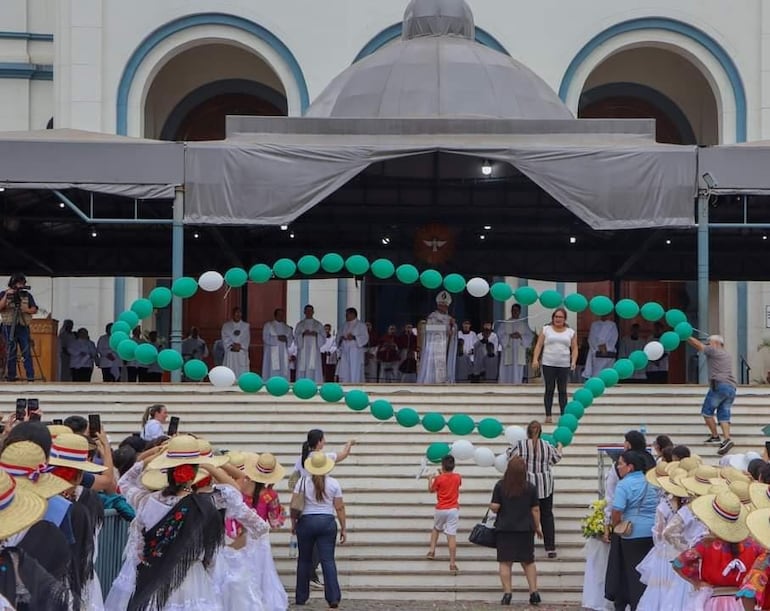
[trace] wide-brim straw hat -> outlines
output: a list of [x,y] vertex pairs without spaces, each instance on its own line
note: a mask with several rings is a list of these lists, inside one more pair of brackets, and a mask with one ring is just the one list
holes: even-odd
[[208,464],[213,464],[215,463],[210,456],[202,456],[198,439],[188,435],[177,435],[170,439],[164,453],[153,460],[148,464],[148,469],[156,470],[167,469],[187,464],[191,465]]
[[669,474],[675,469],[681,468],[680,465],[680,461],[670,461],[672,462],[664,463]]
[[[230,460],[229,456],[215,456],[209,442],[203,439],[189,437],[195,441],[196,447],[198,448],[199,458],[204,460],[198,463],[186,462],[180,463],[172,467],[156,468],[153,466],[155,461],[151,462],[141,479],[142,484],[147,488],[153,490],[162,490],[168,486],[168,477],[167,472],[171,469],[182,464],[209,464],[216,467],[221,467]],[[194,485],[205,479],[210,474],[204,469],[198,469],[195,477],[191,485]],[[168,447],[171,448],[171,440]]]
[[[155,469],[153,470],[146,470],[141,477],[141,482],[143,486],[149,490],[163,490],[169,485],[167,472],[168,473],[169,469]],[[190,484],[192,486],[197,484],[201,481],[208,477],[209,473],[204,469],[199,468],[194,479]]]
[[717,485],[722,481],[716,468],[708,465],[700,465],[692,475],[682,479],[680,483],[691,492],[698,496],[709,495],[712,486]]
[[38,522],[43,516],[47,507],[47,501],[40,496],[32,492],[20,489],[14,479],[4,471],[0,471],[0,541],[4,540],[13,535],[20,532]]
[[46,426],[53,440],[61,434],[72,434],[73,430],[69,427],[65,425],[61,424],[50,424]]
[[711,494],[702,496],[692,501],[690,506],[693,513],[709,530],[712,534],[726,542],[738,543],[746,539],[749,535],[749,530],[746,524],[748,513],[746,508],[735,494],[728,490],[724,490],[718,494]]
[[743,480],[736,480],[728,483],[728,489],[737,496],[748,511],[752,511],[754,508],[750,494],[750,482]]
[[730,484],[737,481],[743,481],[748,483],[752,480],[748,475],[734,466],[730,465],[730,466],[723,467],[720,471],[720,476],[724,479]]
[[321,451],[315,451],[308,456],[304,462],[304,467],[306,471],[312,475],[324,475],[330,472],[335,467],[335,461],[330,458],[327,454]]
[[770,507],[760,509],[756,509],[749,514],[746,520],[748,530],[753,538],[766,549],[770,547]]
[[211,444],[207,440],[199,438],[198,440],[199,449],[201,457],[210,459],[207,463],[216,467],[220,467],[226,464],[230,461],[229,455],[214,455]]
[[691,493],[685,487],[680,484],[681,479],[687,476],[687,472],[682,469],[673,469],[668,476],[658,478],[660,486],[664,491],[678,498],[687,498],[691,496]]
[[19,490],[30,491],[45,499],[54,497],[71,488],[72,484],[63,479],[46,472],[45,455],[41,447],[31,441],[20,441],[7,446],[0,456],[0,468],[15,479]]
[[83,436],[71,433],[64,433],[57,436],[52,442],[50,454],[49,464],[53,466],[69,467],[81,471],[93,473],[100,473],[106,470],[107,467],[92,462],[88,460],[89,449],[88,444],[88,440]]
[[750,498],[752,503],[757,510],[761,509],[770,508],[770,488],[767,484],[754,482],[750,484],[749,489]]
[[659,483],[659,478],[663,477],[668,475],[668,463],[662,462],[658,462],[654,469],[649,469],[645,474],[646,479],[649,484],[655,487],[661,487]]
[[680,460],[678,466],[688,472],[688,473],[693,472],[701,465],[702,461],[698,456],[692,455],[690,457],[686,457]]
[[285,468],[278,462],[273,454],[269,453],[263,453],[254,460],[247,461],[245,465],[244,472],[248,478],[255,482],[266,484],[274,484],[280,481],[285,475]]
[[255,461],[259,455],[254,453],[239,451],[232,451],[227,454],[229,458],[229,464],[241,471],[245,470],[246,463],[250,461]]

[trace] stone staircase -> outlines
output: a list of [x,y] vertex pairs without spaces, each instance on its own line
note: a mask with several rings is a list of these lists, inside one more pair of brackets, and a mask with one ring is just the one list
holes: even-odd
[[[349,437],[359,440],[350,457],[333,471],[342,484],[348,515],[348,543],[336,551],[344,598],[447,601],[497,601],[500,589],[494,551],[467,543],[467,534],[483,514],[498,472],[460,461],[456,470],[463,475],[461,531],[458,536],[458,576],[449,575],[446,547],[439,547],[436,561],[424,560],[432,520],[434,496],[426,491],[426,480],[416,478],[427,445],[432,441],[455,439],[448,431],[432,435],[419,426],[408,430],[391,421],[380,423],[367,412],[354,412],[342,404],[329,404],[318,398],[305,402],[290,396],[275,398],[263,392],[249,396],[237,390],[220,391],[208,385],[125,385],[31,384],[0,387],[0,413],[12,410],[17,396],[39,397],[45,420],[76,414],[100,413],[113,443],[138,430],[143,409],[153,403],[166,403],[171,414],[181,417],[180,430],[204,436],[217,448],[272,451],[290,472],[309,428],[324,429],[329,451],[341,447]],[[706,459],[717,460],[714,447],[703,444],[706,434],[699,412],[705,388],[693,386],[615,386],[587,410],[574,441],[555,470],[556,490],[554,501],[559,560],[546,560],[541,546],[537,550],[539,581],[544,602],[579,603],[583,577],[583,542],[579,523],[591,501],[597,498],[597,444],[621,443],[625,431],[645,425],[650,442],[656,434],[669,434],[676,443],[684,443]],[[366,385],[371,399],[385,398],[397,407],[412,406],[421,414],[434,410],[443,414],[466,413],[477,419],[491,415],[506,424],[526,425],[529,420],[542,417],[542,388],[538,385],[504,388],[493,385],[459,385],[451,388],[402,385]],[[770,387],[741,387],[733,412],[735,452],[761,451],[764,440],[759,429],[770,421],[767,408]],[[271,534],[276,563],[288,589],[293,590],[294,561],[288,558],[288,532],[284,530]],[[469,439],[477,446],[486,445],[498,454],[507,447],[503,438],[491,442],[474,434]],[[519,598],[524,599],[524,578],[516,573],[515,582]],[[289,498],[285,480],[278,487],[286,505]]]

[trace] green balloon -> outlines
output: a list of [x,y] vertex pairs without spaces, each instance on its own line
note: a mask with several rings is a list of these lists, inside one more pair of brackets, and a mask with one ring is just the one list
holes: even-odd
[[127,310],[118,315],[118,320],[126,322],[132,329],[137,326],[139,322],[139,318],[135,312],[131,310]]
[[138,345],[135,341],[130,339],[126,339],[119,344],[117,348],[117,352],[121,359],[127,360],[134,360],[135,356],[135,351]]
[[522,305],[528,306],[533,304],[537,301],[538,297],[537,291],[533,288],[528,286],[524,286],[517,288],[514,292],[514,297],[516,301]]
[[148,299],[144,298],[140,298],[133,302],[130,309],[135,313],[136,313],[140,320],[148,317],[152,314],[153,308],[152,302]]
[[330,382],[322,385],[319,393],[323,400],[329,402],[338,402],[344,398],[345,394],[341,384]]
[[578,420],[582,418],[585,412],[584,406],[579,402],[574,400],[567,403],[565,407],[565,414],[569,414],[573,416]]
[[578,313],[584,311],[588,306],[588,301],[586,297],[579,293],[574,293],[567,296],[564,301],[564,305],[569,311]]
[[[289,380],[280,376],[273,376],[266,381],[265,387],[269,394],[277,397],[286,395],[290,389],[290,385]],[[239,380],[239,386],[240,384],[240,378]]]
[[371,403],[370,410],[374,418],[381,421],[387,420],[393,417],[394,411],[392,404],[388,400],[378,399]]
[[586,380],[584,385],[587,390],[589,390],[594,398],[599,397],[604,394],[606,387],[605,383],[601,378],[597,377],[593,377]]
[[370,265],[368,259],[362,255],[351,255],[345,262],[345,266],[348,271],[355,276],[363,276],[369,269]]
[[395,274],[395,266],[390,260],[382,258],[374,261],[371,266],[372,275],[379,279],[389,279]]
[[565,447],[569,446],[573,440],[573,432],[569,429],[565,427],[560,426],[555,429],[553,435],[554,440],[558,443],[560,443]]
[[541,304],[546,308],[553,309],[559,307],[563,302],[563,297],[558,291],[554,290],[546,290],[541,293],[539,300]]
[[414,284],[419,278],[419,272],[413,265],[409,264],[398,265],[398,267],[396,270],[396,276],[399,281],[404,284]]
[[665,312],[664,308],[658,302],[647,302],[641,307],[640,311],[641,315],[646,321],[653,322],[660,320],[664,316]]
[[[239,377],[237,382],[240,389],[245,392],[251,394],[259,392],[262,388],[264,384],[261,376],[253,372],[244,372]],[[268,389],[271,395],[280,396],[276,394]],[[275,383],[273,384],[277,385],[279,384]]]
[[118,320],[112,324],[111,328],[110,333],[123,332],[129,335],[132,329],[126,321]]
[[553,446],[555,446],[556,442],[552,434],[548,433],[545,433],[541,435],[541,440],[548,443]]
[[666,351],[670,352],[676,349],[679,345],[681,341],[680,336],[676,332],[672,331],[668,331],[663,333],[659,340],[662,345]]
[[670,327],[675,328],[679,323],[687,321],[687,316],[683,311],[679,309],[674,308],[669,310],[665,314],[665,319],[667,323]]
[[422,424],[425,429],[430,432],[438,432],[443,429],[446,424],[443,414],[432,412],[430,413],[426,413],[422,418]]
[[198,359],[191,359],[184,364],[183,371],[185,376],[191,380],[196,381],[202,381],[208,374],[208,367],[205,362]]
[[345,404],[351,409],[355,411],[361,411],[365,409],[369,406],[369,397],[367,393],[361,390],[355,389],[347,392],[345,396]]
[[513,290],[510,285],[504,282],[495,282],[490,288],[490,294],[494,300],[502,302],[506,301],[513,296]]
[[465,436],[471,434],[475,427],[475,422],[468,414],[455,414],[449,418],[448,425],[449,430],[454,434],[460,436]]
[[466,286],[466,282],[464,278],[460,275],[455,273],[451,273],[444,277],[444,287],[448,292],[456,294],[464,291]]
[[402,426],[406,428],[411,428],[416,426],[420,421],[419,413],[411,407],[405,407],[398,410],[396,414],[396,421]]
[[616,361],[613,367],[618,374],[620,379],[625,379],[630,378],[633,374],[635,369],[633,364],[628,358],[624,358]]
[[490,439],[497,437],[503,433],[504,428],[500,421],[494,418],[483,418],[478,424],[478,431],[481,436]]
[[182,355],[174,349],[164,349],[159,352],[157,359],[157,361],[161,368],[166,371],[173,371],[182,369],[184,362]]
[[304,400],[308,400],[312,398],[317,394],[318,390],[316,382],[314,380],[307,378],[302,378],[297,380],[296,380],[293,386],[293,392],[296,397]]
[[228,286],[235,288],[239,288],[245,285],[248,280],[248,274],[243,268],[236,267],[228,269],[224,276],[224,279]]
[[341,271],[344,266],[344,260],[338,253],[328,253],[321,258],[321,267],[325,272],[335,274]]
[[580,388],[574,392],[573,396],[573,400],[577,401],[587,408],[593,403],[594,395],[589,389],[585,388]]
[[420,281],[422,286],[430,290],[433,290],[438,288],[442,285],[443,279],[442,275],[437,271],[433,269],[428,269],[423,271],[420,275]]
[[639,314],[640,309],[636,301],[629,299],[621,299],[615,306],[615,310],[619,317],[626,319],[631,319],[635,317]]
[[558,421],[558,427],[564,427],[568,429],[574,433],[577,429],[579,425],[578,419],[573,415],[566,413],[560,417]]
[[448,443],[442,442],[434,442],[426,449],[426,456],[429,461],[433,463],[439,463],[446,456],[450,453],[451,449]]
[[259,283],[267,283],[272,277],[273,273],[271,268],[265,264],[260,263],[253,266],[249,271],[249,278],[252,282]]
[[613,368],[605,368],[597,375],[604,383],[607,388],[611,387],[615,385],[619,382],[620,377],[618,371]]
[[679,336],[682,341],[685,341],[690,338],[693,334],[694,330],[691,324],[685,321],[675,324],[674,332]]
[[144,365],[151,365],[157,360],[158,354],[157,348],[153,344],[147,343],[142,343],[137,346],[135,350],[135,360]]
[[604,316],[610,314],[613,310],[613,305],[612,300],[605,296],[595,296],[590,300],[589,305],[590,311],[597,316]]
[[109,345],[112,350],[116,351],[121,342],[129,339],[128,333],[121,331],[113,331],[109,338]]
[[173,280],[171,291],[176,296],[184,299],[192,297],[198,291],[198,283],[194,278],[188,277],[181,277]]
[[273,267],[273,271],[276,277],[282,279],[290,279],[296,272],[296,265],[293,260],[286,258],[281,258],[274,263]]
[[300,272],[305,275],[311,276],[317,273],[320,269],[321,265],[320,260],[316,256],[310,255],[305,255],[300,258],[297,264],[297,267]]
[[649,359],[644,351],[640,350],[635,350],[629,355],[629,359],[633,364],[636,371],[646,368],[648,364]]
[[156,287],[149,293],[149,299],[154,308],[158,308],[159,309],[167,307],[171,303],[173,296],[172,292],[169,288],[163,287]]

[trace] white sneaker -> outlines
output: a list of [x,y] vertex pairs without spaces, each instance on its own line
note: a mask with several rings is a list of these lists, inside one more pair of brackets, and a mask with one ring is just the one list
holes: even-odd
[[322,590],[324,589],[324,585],[320,578],[319,579],[310,581],[310,587],[311,589]]

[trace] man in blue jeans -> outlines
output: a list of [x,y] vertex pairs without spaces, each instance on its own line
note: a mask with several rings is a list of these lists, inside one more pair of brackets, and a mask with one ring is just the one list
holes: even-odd
[[38,310],[36,303],[26,284],[26,276],[22,273],[14,273],[9,279],[8,288],[0,293],[0,314],[7,353],[7,381],[13,381],[17,380],[17,346],[21,353],[28,382],[32,382],[35,378],[31,351],[30,323],[33,316]]
[[[735,398],[737,384],[733,374],[732,365],[732,357],[724,348],[724,338],[719,335],[710,335],[707,345],[692,337],[688,339],[688,343],[705,356],[707,364],[709,383],[709,390],[705,398],[701,412],[710,431],[710,436],[705,443],[719,443],[718,455],[726,455],[734,445],[730,437],[730,430],[731,408]],[[720,438],[717,427],[717,422],[721,428],[725,439]]]

